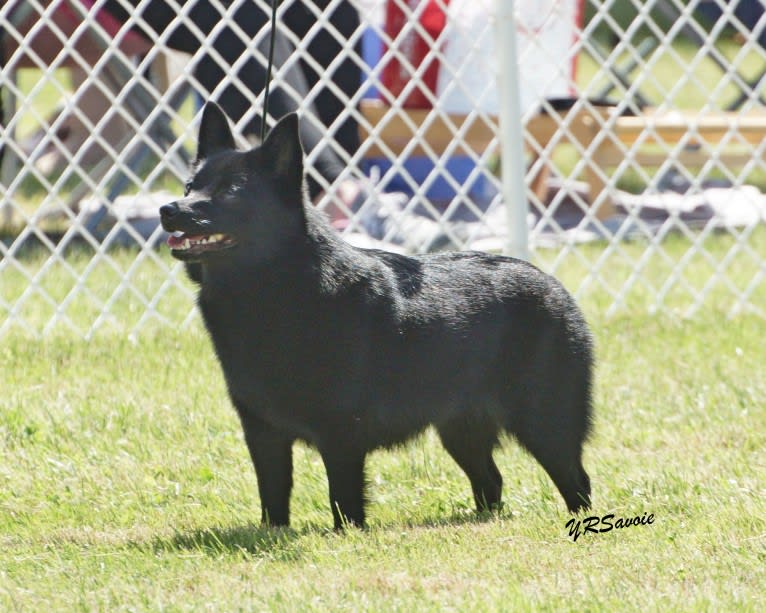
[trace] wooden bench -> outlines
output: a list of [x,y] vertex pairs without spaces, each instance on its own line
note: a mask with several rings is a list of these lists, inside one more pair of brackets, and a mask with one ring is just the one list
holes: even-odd
[[[552,142],[557,146],[569,143],[590,152],[585,177],[596,216],[603,219],[614,213],[614,185],[608,178],[609,169],[622,163],[626,149],[631,149],[631,157],[638,166],[657,167],[667,159],[667,154],[661,151],[678,144],[702,146],[696,148],[686,147],[677,150],[675,157],[681,164],[691,167],[701,166],[714,156],[724,164],[741,165],[753,157],[753,149],[766,139],[766,109],[743,113],[678,111],[661,112],[650,109],[637,116],[616,116],[612,107],[592,107],[588,110],[555,114],[540,113],[526,124],[526,146],[535,161],[539,149]],[[491,118],[491,126],[479,117],[467,115],[430,116],[431,110],[401,109],[382,122],[391,109],[378,101],[365,101],[361,106],[362,114],[373,130],[359,123],[364,157],[385,157],[391,154],[425,155],[429,150],[440,156],[452,146],[456,154],[465,153],[467,149],[479,154],[497,142],[497,118]],[[547,172],[541,171],[531,178],[530,188],[540,197],[544,194]],[[460,142],[456,147],[452,136],[457,128],[461,136]]]
[[[570,117],[539,115],[532,119],[526,127],[528,135],[533,136],[539,145],[544,145],[553,138],[557,138],[556,145],[577,141],[582,149],[591,148],[586,176],[591,200],[597,207],[596,216],[603,219],[614,212],[614,183],[607,180],[609,170],[624,161],[627,151],[633,163],[641,167],[658,167],[669,158],[668,149],[676,147],[672,157],[685,167],[700,167],[715,157],[722,165],[741,166],[754,156],[754,148],[766,139],[766,109],[742,113],[731,112],[660,111],[648,109],[638,116],[615,116],[612,109],[600,107],[590,111],[581,111]],[[559,128],[563,121],[567,122],[569,134]]]

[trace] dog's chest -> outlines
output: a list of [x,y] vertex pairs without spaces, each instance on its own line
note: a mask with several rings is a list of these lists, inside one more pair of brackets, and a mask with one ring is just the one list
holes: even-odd
[[328,373],[323,367],[322,355],[328,350],[325,336],[318,331],[316,317],[307,319],[306,314],[309,310],[304,303],[299,307],[254,301],[242,296],[229,296],[227,299],[201,294],[199,303],[205,324],[209,332],[224,373],[229,391],[234,400],[259,407],[259,411],[276,411],[276,416],[261,415],[271,422],[282,417],[292,421],[300,420],[303,406],[316,405],[335,386],[327,379],[336,376],[335,367]]
[[208,297],[202,294],[199,303],[204,321],[227,377],[245,378],[245,371],[251,378],[269,365],[271,371],[279,361],[280,347],[291,345],[295,342],[289,326],[275,316],[276,309],[264,307],[257,302],[237,295]]

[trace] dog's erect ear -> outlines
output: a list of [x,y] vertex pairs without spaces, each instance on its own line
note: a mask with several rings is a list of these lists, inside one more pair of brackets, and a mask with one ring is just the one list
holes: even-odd
[[231,150],[235,149],[235,142],[227,117],[221,108],[215,102],[209,101],[204,107],[199,131],[197,159],[201,160],[222,151]]
[[299,119],[297,113],[290,113],[282,118],[268,134],[262,145],[257,151],[261,161],[273,174],[275,178],[286,186],[301,189],[303,178],[303,153],[299,133]]

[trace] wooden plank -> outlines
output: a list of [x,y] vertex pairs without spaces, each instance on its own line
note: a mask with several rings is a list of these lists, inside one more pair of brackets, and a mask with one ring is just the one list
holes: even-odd
[[[366,100],[359,106],[365,121],[359,122],[360,137],[364,157],[385,157],[389,155],[387,149],[397,156],[407,150],[410,155],[426,155],[429,148],[439,156],[455,143],[455,132],[465,127],[465,133],[459,146],[454,148],[454,154],[469,154],[480,155],[491,145],[497,134],[497,118],[489,118],[493,123],[488,125],[482,117],[475,115],[449,114],[447,120],[435,111],[428,109],[398,109],[392,112],[390,108],[379,101]],[[429,145],[425,149],[420,143],[424,141]],[[382,141],[387,146],[381,147],[378,141]],[[368,129],[367,121],[372,129]]]
[[664,113],[649,112],[633,117],[621,117],[616,120],[614,131],[616,137],[624,144],[631,145],[640,140],[642,144],[673,143],[692,137],[700,137],[695,140],[718,144],[726,140],[733,145],[744,143],[759,144],[766,138],[766,111],[754,111],[742,114],[733,112],[705,112],[701,113],[676,111]]
[[540,113],[529,120],[526,126],[528,147],[534,150],[536,148],[529,138],[530,136],[538,146],[544,147],[555,138],[559,139],[553,145],[577,142],[585,148],[592,142],[601,129],[601,125],[607,119],[606,111],[596,107],[593,112],[582,110],[575,113],[565,113],[552,115],[547,113]]
[[[639,116],[625,116],[612,119],[609,128],[614,138],[629,146],[640,141],[641,145],[674,144],[691,137],[690,142],[701,141],[709,144],[725,142],[725,147],[745,144],[760,144],[766,137],[766,111],[757,110],[748,113],[720,112],[659,112],[649,111]],[[361,104],[361,112],[373,130],[360,123],[360,135],[366,149],[365,156],[385,156],[383,149],[371,139],[372,135],[384,142],[393,153],[399,155],[416,139],[424,139],[437,154],[442,154],[454,140],[450,123],[460,130],[469,121],[464,140],[472,152],[481,153],[492,143],[497,131],[497,118],[492,117],[490,126],[479,116],[450,114],[447,120],[430,109],[400,109],[389,115],[390,108],[379,101],[366,100]],[[583,110],[573,114],[538,114],[526,124],[526,131],[541,147],[555,138],[561,139],[557,144],[574,141],[586,147],[605,129],[603,125],[608,117],[608,110],[597,107],[593,111]],[[413,155],[423,155],[425,151],[421,145],[413,145],[410,150]],[[428,126],[419,137],[417,132],[427,121]]]

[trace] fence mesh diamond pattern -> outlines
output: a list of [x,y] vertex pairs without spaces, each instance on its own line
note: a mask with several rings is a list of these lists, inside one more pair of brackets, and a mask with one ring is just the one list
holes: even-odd
[[[609,314],[630,306],[689,314],[702,307],[764,315],[766,287],[766,197],[764,79],[766,72],[766,6],[758,0],[611,0],[515,0],[514,5],[525,152],[529,248],[532,260]],[[266,0],[9,0],[0,7],[2,107],[0,181],[0,335],[15,330],[42,336],[62,327],[86,337],[106,328],[136,334],[153,322],[186,325],[195,318],[194,289],[164,248],[156,209],[181,194],[194,153],[196,127],[204,100],[226,101],[241,147],[255,145],[263,106],[263,70],[270,33]],[[293,108],[300,111],[312,198],[351,242],[411,252],[453,248],[504,251],[508,237],[508,205],[501,197],[498,74],[503,63],[498,56],[495,0],[283,0],[279,5],[272,109],[275,117]]]

